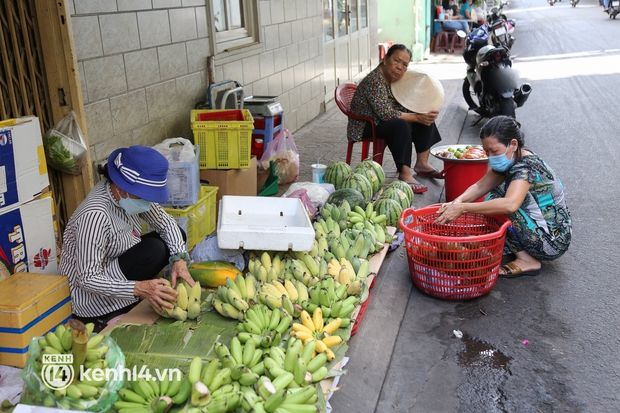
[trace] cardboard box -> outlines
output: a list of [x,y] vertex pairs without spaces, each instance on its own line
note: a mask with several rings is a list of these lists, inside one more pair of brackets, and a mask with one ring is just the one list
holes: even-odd
[[[39,121],[37,117],[30,116],[16,119],[14,124],[10,126],[0,126],[0,210],[10,208],[29,201],[40,195],[45,188],[49,185],[49,181]],[[4,123],[12,124],[13,120]]]
[[204,169],[200,170],[200,179],[202,184],[207,184],[211,186],[217,186],[218,190],[216,200],[216,205],[219,209],[219,202],[223,195],[257,196],[257,162],[256,157],[252,157],[250,161],[250,167],[247,169],[234,169],[226,170]]
[[52,198],[50,193],[46,193],[41,197],[16,207],[5,210],[0,210],[0,280],[5,279],[7,274],[24,272],[54,274],[58,274],[56,239],[52,214]]
[[27,360],[30,340],[34,337],[41,336],[49,331],[53,331],[57,325],[66,323],[71,316],[72,311],[69,284],[67,277],[58,275],[23,273],[18,273],[1,282],[0,283],[0,364],[10,365],[23,368]]

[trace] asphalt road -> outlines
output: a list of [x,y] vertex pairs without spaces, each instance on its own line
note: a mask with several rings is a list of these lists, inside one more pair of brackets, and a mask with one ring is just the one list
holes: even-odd
[[[595,0],[582,0],[574,9],[564,0],[551,7],[545,0],[516,0],[504,9],[508,17],[517,19],[513,55],[517,56],[513,66],[534,89],[528,102],[516,112],[525,134],[527,146],[539,155],[557,172],[565,187],[573,221],[573,241],[567,253],[556,261],[544,263],[540,276],[499,280],[489,295],[469,301],[446,301],[429,297],[412,286],[404,248],[391,253],[383,264],[367,313],[357,335],[350,340],[348,373],[341,379],[341,388],[330,400],[335,412],[620,412],[620,383],[619,276],[617,218],[620,187],[615,180],[620,174],[616,151],[618,147],[617,104],[620,93],[620,21],[609,19]],[[480,124],[471,126],[476,117],[469,111],[463,124],[456,125],[445,116],[440,125],[445,143],[476,143]],[[442,69],[443,83],[457,90],[466,68],[458,56]],[[416,197],[416,207],[443,200],[440,184],[426,195]],[[447,98],[456,99],[457,111],[467,112],[462,96],[447,93]],[[443,132],[461,128],[452,142]],[[463,338],[454,337],[454,329],[463,332]]]

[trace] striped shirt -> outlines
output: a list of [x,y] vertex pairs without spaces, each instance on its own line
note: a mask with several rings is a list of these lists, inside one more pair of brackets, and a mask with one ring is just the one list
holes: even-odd
[[172,255],[186,250],[182,235],[174,219],[156,203],[152,203],[150,211],[131,216],[126,213],[112,195],[109,181],[103,178],[90,192],[71,217],[65,229],[60,264],[60,272],[69,278],[74,315],[85,317],[94,317],[107,314],[130,305],[138,300],[133,294],[136,281],[129,281],[122,272],[118,263],[118,257],[141,241],[141,218],[157,231],[168,247]]

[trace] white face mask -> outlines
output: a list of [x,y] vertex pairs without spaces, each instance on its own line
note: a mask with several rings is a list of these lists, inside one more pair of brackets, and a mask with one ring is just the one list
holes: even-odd
[[120,199],[119,204],[125,211],[129,215],[136,215],[140,213],[147,212],[151,209],[151,202],[143,199],[134,199],[128,196],[126,197],[122,197],[118,188],[116,188],[116,192]]

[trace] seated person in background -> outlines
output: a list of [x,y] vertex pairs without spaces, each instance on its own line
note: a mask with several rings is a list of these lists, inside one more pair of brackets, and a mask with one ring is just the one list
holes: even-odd
[[[379,137],[384,139],[391,152],[398,171],[398,179],[411,185],[414,193],[423,193],[429,188],[413,178],[411,167],[413,142],[417,153],[414,169],[418,176],[422,176],[441,179],[441,174],[428,163],[430,147],[442,140],[435,123],[439,110],[418,110],[417,114],[398,102],[393,92],[393,84],[399,80],[406,78],[409,73],[407,69],[412,56],[411,52],[404,44],[394,44],[388,51],[383,61],[361,81],[353,97],[350,110],[355,114],[372,118],[376,126],[376,132]],[[444,100],[443,89],[439,83],[440,91],[432,87],[407,91],[406,95],[410,97],[415,96],[438,109]],[[348,118],[347,137],[349,141],[359,141],[372,135],[371,123],[361,120]]]
[[461,0],[460,14],[462,18],[462,19],[469,20],[473,20],[472,27],[476,27],[480,26],[475,12],[472,8],[472,0]]
[[[159,310],[173,307],[168,301],[175,301],[177,293],[164,279],[155,278],[167,264],[171,263],[171,280],[173,288],[183,278],[191,287],[195,284],[188,271],[189,258],[185,243],[185,235],[173,218],[162,209],[158,202],[165,202],[169,196],[167,183],[168,160],[154,149],[142,146],[116,149],[109,157],[103,172],[104,177],[90,192],[70,218],[64,232],[60,266],[61,273],[69,278],[74,317],[86,323],[94,322],[96,331],[103,329],[110,320],[126,312],[138,303],[141,298],[147,300]],[[155,231],[141,236],[141,219],[147,222]]]
[[454,0],[444,0],[443,5],[444,13],[451,9],[452,14],[449,19],[446,17],[443,22],[442,25],[444,29],[457,31],[462,30],[467,33],[469,32],[469,24],[466,22],[461,20],[462,18],[459,8],[456,4]]

